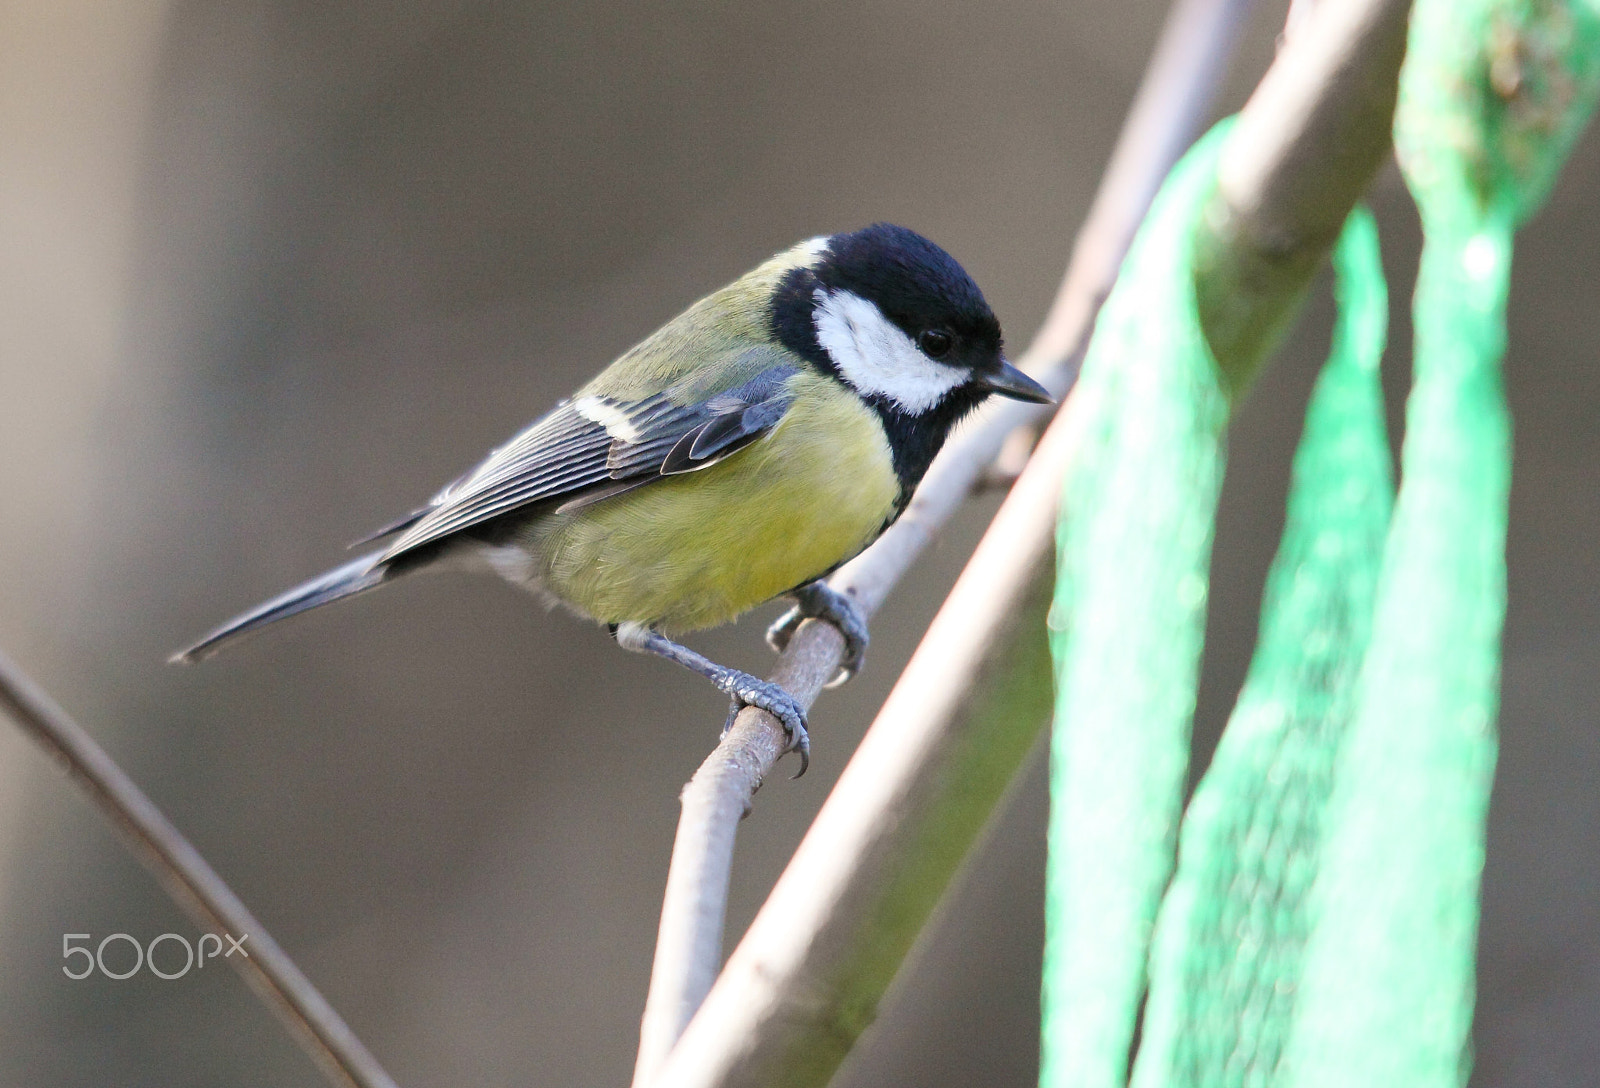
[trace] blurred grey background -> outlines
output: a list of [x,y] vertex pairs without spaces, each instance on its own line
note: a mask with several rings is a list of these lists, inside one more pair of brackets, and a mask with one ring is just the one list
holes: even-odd
[[[618,652],[605,636],[488,579],[424,579],[297,621],[194,670],[167,668],[165,654],[227,615],[339,560],[343,544],[406,510],[682,306],[795,239],[887,218],[925,231],[967,264],[1020,346],[1040,321],[1165,11],[1161,2],[596,3],[0,0],[0,643],[78,715],[202,849],[407,1088],[450,1085],[624,1084],[630,1071],[680,786],[715,739],[723,703],[686,672]],[[1599,374],[1600,142],[1591,133],[1518,250],[1508,374],[1518,428],[1501,753],[1485,885],[1476,1084],[1586,1085],[1600,1065],[1600,770]],[[176,981],[63,977],[62,933],[195,933],[55,768],[8,727],[0,728],[0,1084],[38,1086],[319,1085],[319,1075],[230,971],[208,967]],[[1045,795],[1035,765],[841,1079],[846,1085],[1028,1085],[1035,1079]],[[1305,394],[1328,337],[1327,289],[1238,418],[1222,512],[1197,754],[1204,761],[1246,665]],[[813,712],[817,756],[806,780],[769,782],[741,833],[730,934],[748,923],[995,506],[992,496],[972,506],[879,618],[868,671]],[[1397,313],[1388,381],[1396,426],[1404,391],[1416,220],[1391,168],[1376,189]],[[1264,2],[1240,47],[1224,108],[1236,108],[1269,60],[1283,5]],[[760,670],[766,613],[695,641],[715,657]]]

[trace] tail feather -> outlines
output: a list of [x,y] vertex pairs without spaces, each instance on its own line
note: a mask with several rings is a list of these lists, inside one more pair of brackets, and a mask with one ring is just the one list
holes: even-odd
[[169,658],[170,663],[194,663],[216,652],[223,645],[264,625],[376,587],[391,578],[389,565],[380,561],[381,552],[373,552],[321,575],[232,619],[208,634],[196,643]]

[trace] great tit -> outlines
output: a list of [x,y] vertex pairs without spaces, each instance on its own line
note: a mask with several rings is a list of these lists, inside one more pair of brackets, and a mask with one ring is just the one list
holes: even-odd
[[851,601],[821,581],[880,535],[899,515],[954,425],[992,394],[1048,403],[1047,391],[1005,360],[999,323],[973,279],[943,249],[908,228],[878,224],[797,244],[690,307],[419,508],[359,542],[392,541],[227,622],[172,659],[191,663],[255,628],[425,569],[484,568],[609,627],[620,646],[669,658],[704,676],[740,706],[757,705],[781,719],[804,768],[809,753],[804,710],[784,688],[712,662],[668,637],[725,622],[785,594],[797,603],[768,633],[777,650],[806,616],[834,622],[847,641],[841,678],[859,669],[867,641],[866,624]]

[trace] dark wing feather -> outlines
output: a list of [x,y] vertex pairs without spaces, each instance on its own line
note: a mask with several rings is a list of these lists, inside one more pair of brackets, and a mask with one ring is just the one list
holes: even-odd
[[489,456],[479,467],[435,497],[433,504],[411,522],[383,556],[385,561],[529,504],[566,497],[563,509],[577,508],[671,474],[708,467],[760,437],[779,422],[792,402],[785,383],[795,370],[781,366],[763,372],[736,387],[697,404],[677,404],[664,392],[631,403],[593,396],[562,404]]

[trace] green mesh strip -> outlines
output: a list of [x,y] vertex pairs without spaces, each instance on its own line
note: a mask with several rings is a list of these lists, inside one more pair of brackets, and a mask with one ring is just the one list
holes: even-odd
[[1167,181],[1127,257],[1117,286],[1102,310],[1075,395],[1088,419],[1084,443],[1067,483],[1052,626],[1059,695],[1052,751],[1041,1083],[1099,1088],[1123,1084],[1156,902],[1171,869],[1202,641],[1212,523],[1223,464],[1227,399],[1196,318],[1191,263],[1191,223],[1212,188],[1223,125],[1187,154]]
[[1493,763],[1500,621],[1503,615],[1505,510],[1509,467],[1508,428],[1498,371],[1509,234],[1485,232],[1471,241],[1480,275],[1467,274],[1463,250],[1429,238],[1418,285],[1415,381],[1408,409],[1402,486],[1382,572],[1370,654],[1358,695],[1358,707],[1324,819],[1329,830],[1311,908],[1314,930],[1307,948],[1296,1030],[1288,1055],[1292,1084],[1425,1086],[1457,1084],[1470,1017],[1478,879],[1483,857],[1483,824]]
[[1378,367],[1386,337],[1387,305],[1375,225],[1366,212],[1353,214],[1334,256],[1340,312],[1330,356],[1313,394],[1294,470],[1284,537],[1267,583],[1259,644],[1249,676],[1218,750],[1184,818],[1179,870],[1163,902],[1152,959],[1150,994],[1134,1086],[1241,1086],[1267,1083],[1280,1061],[1292,1016],[1307,925],[1305,902],[1315,872],[1322,830],[1321,814],[1332,783],[1334,759],[1353,712],[1355,684],[1370,632],[1377,573],[1391,507],[1390,461]]
[[1426,239],[1415,299],[1416,352],[1403,455],[1403,481],[1383,566],[1369,658],[1326,817],[1325,859],[1310,901],[1313,924],[1283,1083],[1301,1088],[1361,1085],[1432,1088],[1466,1083],[1483,829],[1494,762],[1510,428],[1499,374],[1513,226],[1539,204],[1593,104],[1600,40],[1595,4],[1419,0],[1414,13],[1396,128],[1397,148],[1423,220]]
[[1195,318],[1188,232],[1215,172],[1218,133],[1197,147],[1168,181],[1103,312],[1083,374],[1087,443],[1067,482],[1052,637],[1059,687],[1052,771],[1042,1083],[1047,1086],[1121,1086],[1149,954],[1153,989],[1135,1081],[1139,1088],[1203,1084],[1420,1088],[1464,1083],[1484,817],[1493,762],[1510,432],[1499,374],[1512,229],[1540,204],[1600,93],[1600,0],[1417,0],[1397,122],[1397,145],[1428,236],[1416,296],[1417,351],[1403,457],[1404,481],[1380,560],[1376,546],[1387,504],[1371,384],[1380,309],[1370,226],[1356,219],[1341,246],[1341,337],[1309,414],[1286,537],[1271,582],[1257,658],[1235,716],[1183,830],[1183,858],[1150,953],[1150,929],[1169,869],[1194,693],[1227,404]]

